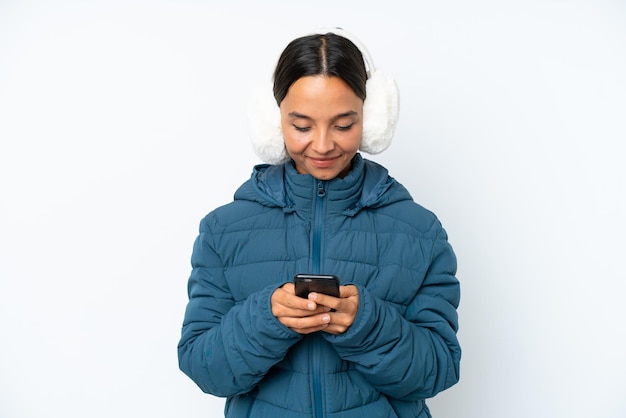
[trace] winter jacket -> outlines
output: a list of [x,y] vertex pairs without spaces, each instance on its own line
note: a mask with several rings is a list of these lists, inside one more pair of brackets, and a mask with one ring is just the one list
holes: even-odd
[[[192,270],[188,285],[189,298],[178,348],[180,368],[206,393],[226,398],[226,417],[280,418],[431,417],[424,401],[458,382],[461,351],[456,335],[460,291],[456,273],[456,257],[436,216],[414,202],[407,190],[380,165],[356,155],[349,175],[324,182],[296,171],[292,163],[256,166],[251,177],[235,193],[234,201],[211,212],[202,220],[191,258]],[[271,312],[271,294],[298,273],[336,274],[344,284],[357,285],[360,305],[354,322],[344,334],[336,335],[319,332],[304,337],[281,324]]]

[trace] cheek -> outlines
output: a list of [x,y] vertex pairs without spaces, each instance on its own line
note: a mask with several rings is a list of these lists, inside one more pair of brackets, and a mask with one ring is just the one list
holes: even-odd
[[294,154],[301,153],[306,147],[307,142],[301,133],[295,133],[292,131],[287,131],[283,130],[283,137],[286,150],[290,154]]
[[346,138],[345,146],[347,150],[352,150],[356,153],[359,149],[361,144],[362,138],[362,129],[359,129],[359,130],[352,133],[351,134],[348,138]]

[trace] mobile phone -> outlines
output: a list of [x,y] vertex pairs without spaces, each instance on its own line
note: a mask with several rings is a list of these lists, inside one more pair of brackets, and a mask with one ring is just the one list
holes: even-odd
[[303,298],[307,298],[310,292],[315,292],[337,297],[339,297],[339,278],[334,275],[306,274],[297,274],[294,276],[295,292],[296,295]]

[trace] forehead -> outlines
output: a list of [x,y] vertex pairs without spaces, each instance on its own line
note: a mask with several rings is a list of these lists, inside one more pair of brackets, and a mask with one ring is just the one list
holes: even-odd
[[335,77],[330,77],[318,75],[314,76],[306,76],[299,79],[291,85],[285,98],[281,103],[281,110],[288,112],[296,112],[304,114],[333,113],[344,113],[349,111],[361,113],[363,102],[342,79]]

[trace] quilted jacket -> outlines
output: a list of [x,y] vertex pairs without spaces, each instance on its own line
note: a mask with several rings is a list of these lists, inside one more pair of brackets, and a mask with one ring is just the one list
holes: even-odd
[[[414,202],[406,189],[388,174],[385,168],[356,154],[351,171],[345,178],[322,181],[296,171],[292,163],[256,166],[250,179],[236,191],[234,201],[211,212],[202,220],[191,258],[192,269],[188,284],[189,298],[178,348],[179,366],[204,392],[227,398],[225,410],[226,417],[280,418],[431,417],[424,401],[458,382],[461,351],[457,336],[460,289],[456,275],[456,258],[442,226],[434,214]],[[291,280],[296,273],[336,274],[344,284],[355,284],[359,292],[359,308],[353,325],[342,335],[319,332],[305,337],[284,326],[272,315],[270,299],[274,290]]]

